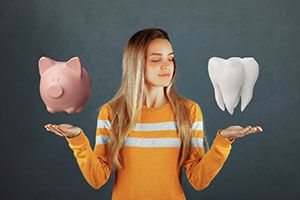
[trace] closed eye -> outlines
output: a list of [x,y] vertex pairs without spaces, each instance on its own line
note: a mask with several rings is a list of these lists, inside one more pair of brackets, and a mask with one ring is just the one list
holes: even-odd
[[[156,62],[160,61],[160,59],[158,60],[152,60],[152,62]],[[169,61],[174,61],[173,57],[172,59],[169,59]]]

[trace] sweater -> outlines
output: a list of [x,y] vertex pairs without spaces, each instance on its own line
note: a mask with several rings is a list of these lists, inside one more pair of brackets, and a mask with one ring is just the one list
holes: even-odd
[[[121,160],[124,168],[120,170],[115,170],[115,177],[112,194],[112,200],[186,200],[185,196],[181,183],[181,173],[182,167],[185,171],[186,177],[193,188],[198,191],[202,190],[208,186],[221,169],[229,154],[231,149],[231,145],[234,140],[229,140],[221,135],[219,129],[209,150],[204,154],[203,137],[203,120],[200,106],[195,102],[191,100],[186,100],[186,105],[190,112],[190,116],[193,123],[192,132],[191,147],[189,153],[182,166],[178,168],[181,142],[176,126],[175,112],[169,102],[159,107],[149,108],[143,105],[140,120],[126,138],[120,151]],[[98,189],[108,181],[112,171],[112,166],[108,162],[105,146],[109,144],[109,139],[111,136],[111,126],[110,124],[112,112],[110,104],[106,103],[101,108],[98,114],[95,144],[93,151],[90,145],[89,141],[83,130],[74,138],[66,138],[81,171],[85,179],[94,189]]]

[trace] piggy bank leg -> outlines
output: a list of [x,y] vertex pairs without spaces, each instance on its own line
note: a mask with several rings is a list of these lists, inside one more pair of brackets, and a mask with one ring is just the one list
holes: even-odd
[[81,107],[77,108],[75,112],[78,113],[82,111],[83,110],[83,106],[79,106]]
[[75,112],[76,108],[75,107],[71,107],[69,108],[65,111],[69,114],[71,114]]
[[47,106],[47,111],[51,113],[55,113],[56,112],[54,108]]

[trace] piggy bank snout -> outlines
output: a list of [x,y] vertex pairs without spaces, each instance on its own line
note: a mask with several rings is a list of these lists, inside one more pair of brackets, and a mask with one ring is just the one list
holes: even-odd
[[63,92],[62,86],[61,88],[59,85],[54,85],[56,86],[51,86],[47,89],[47,93],[50,97],[57,98],[61,96],[62,96]]

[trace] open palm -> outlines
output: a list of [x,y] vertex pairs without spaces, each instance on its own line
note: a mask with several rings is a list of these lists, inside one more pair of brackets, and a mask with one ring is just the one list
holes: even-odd
[[232,140],[238,138],[243,137],[249,134],[254,133],[261,132],[264,130],[259,126],[255,126],[253,127],[249,125],[249,126],[243,128],[243,127],[236,125],[234,126],[230,126],[227,128],[221,131],[220,134],[224,136],[224,137],[230,139],[228,140]]
[[74,126],[70,124],[61,124],[57,125],[53,124],[46,124],[45,127],[47,131],[50,131],[62,137],[66,137],[70,138],[75,137],[79,135],[81,131],[81,128]]

